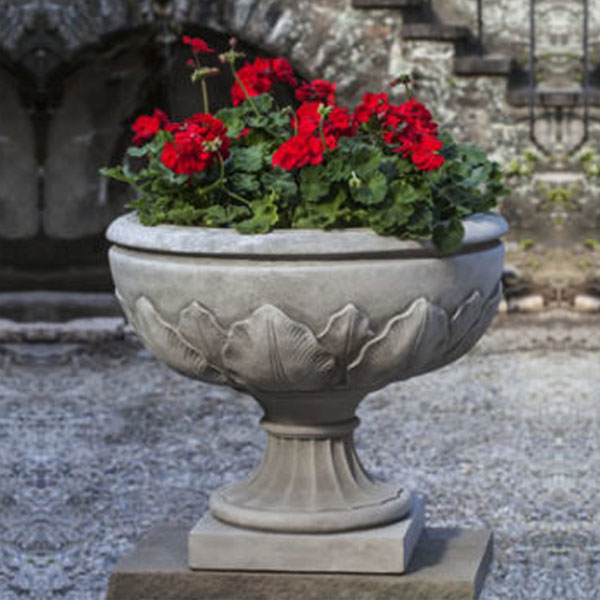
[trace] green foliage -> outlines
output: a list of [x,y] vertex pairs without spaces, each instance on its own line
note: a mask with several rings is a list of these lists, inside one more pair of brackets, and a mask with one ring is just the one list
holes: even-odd
[[255,200],[250,203],[250,209],[253,215],[248,219],[238,222],[235,227],[239,232],[248,234],[252,233],[256,234],[261,233],[266,233],[272,230],[276,225],[279,219],[278,210],[275,194],[270,194],[262,198]]
[[[231,144],[228,159],[196,175],[179,175],[167,168],[160,159],[162,148],[172,135],[161,130],[147,145],[129,148],[128,157],[139,169],[124,165],[103,169],[102,174],[133,187],[135,197],[130,204],[138,213],[142,223],[148,225],[167,223],[213,227],[230,227],[247,234],[265,233],[275,228],[320,228],[370,227],[380,234],[413,239],[430,238],[442,253],[451,253],[459,247],[464,235],[462,218],[492,209],[498,197],[506,193],[498,165],[488,160],[484,152],[469,144],[458,144],[447,134],[442,135],[444,164],[439,170],[430,172],[419,171],[411,162],[390,150],[369,122],[355,137],[340,137],[337,148],[325,153],[322,164],[308,166],[289,172],[271,165],[273,153],[294,133],[289,110],[276,109],[273,97],[265,94],[233,108],[222,109],[215,115],[227,126]],[[530,164],[533,158],[525,157],[524,163]]]

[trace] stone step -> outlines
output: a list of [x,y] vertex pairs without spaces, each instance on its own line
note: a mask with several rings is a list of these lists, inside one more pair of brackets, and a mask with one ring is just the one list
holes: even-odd
[[123,314],[113,293],[38,291],[28,291],[24,292],[0,292],[0,320],[10,320],[18,322],[64,322],[74,319],[97,317],[119,317]]
[[404,8],[413,8],[423,6],[424,2],[423,0],[353,0],[352,7],[359,9],[374,9],[397,8],[401,9]]
[[[548,88],[539,87],[534,90],[535,102],[537,106],[556,108],[562,107],[564,108],[582,106],[584,102],[584,92],[582,86],[573,86],[566,88]],[[510,104],[517,106],[526,106],[530,104],[531,90],[527,87],[508,91],[508,100]],[[589,89],[589,102],[593,105],[600,105],[600,89],[596,88]]]
[[470,76],[489,75],[507,76],[511,71],[513,63],[513,58],[503,55],[482,54],[484,55],[476,55],[456,56],[454,62],[454,72],[458,75]]
[[437,23],[405,23],[402,28],[402,38],[408,40],[429,40],[455,42],[468,40],[471,36],[470,28],[458,25],[449,25]]

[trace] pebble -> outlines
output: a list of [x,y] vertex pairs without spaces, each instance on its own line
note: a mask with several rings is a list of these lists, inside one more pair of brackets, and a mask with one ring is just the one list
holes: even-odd
[[600,299],[599,297],[587,294],[580,294],[575,297],[574,302],[574,307],[576,311],[590,313],[596,312],[600,312]]
[[508,305],[509,311],[530,313],[533,312],[539,312],[543,310],[545,305],[543,296],[539,294],[533,294],[529,295],[509,298]]

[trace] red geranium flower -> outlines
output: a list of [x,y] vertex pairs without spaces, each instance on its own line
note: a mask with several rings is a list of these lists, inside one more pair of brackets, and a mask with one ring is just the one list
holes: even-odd
[[[256,58],[253,64],[247,63],[236,73],[242,82],[246,91],[250,97],[257,96],[270,91],[274,83],[278,82],[282,82],[295,87],[297,82],[293,75],[293,71],[290,63],[284,59]],[[234,106],[238,105],[247,99],[246,95],[244,91],[236,80],[231,92]]]
[[280,58],[276,58],[271,61],[270,69],[272,70],[272,78],[274,82],[276,81],[288,84],[292,87],[296,87],[299,84],[293,74],[293,70],[290,64],[287,60]]
[[[282,144],[273,155],[272,162],[273,167],[278,166],[286,170],[297,169],[307,165],[317,165],[322,163],[325,150],[322,139],[314,135],[300,134],[291,138]],[[327,145],[327,149],[331,150],[337,147],[337,141],[335,136],[326,136],[325,141]]]
[[331,105],[335,104],[335,93],[337,84],[320,79],[317,79],[309,83],[304,84],[297,89],[295,94],[297,99],[303,102],[321,101]]
[[321,120],[323,120],[323,128],[326,135],[333,135],[338,138],[343,136],[350,137],[354,135],[356,131],[356,127],[352,120],[347,108],[333,107],[327,115],[323,116],[319,110],[322,105],[320,101],[304,103],[296,110],[296,118],[298,125],[298,131],[302,134],[310,134],[318,131]]
[[[339,137],[355,135],[356,128],[346,108],[332,107],[324,115],[321,111],[324,105],[321,101],[303,103],[296,112],[296,117],[292,120],[293,124],[297,123],[297,134],[280,146],[273,156],[272,162],[273,166],[279,166],[287,170],[302,167],[309,164],[313,165],[322,164],[325,151],[337,148]],[[322,132],[319,130],[322,124]],[[326,148],[323,143],[324,137]]]
[[138,146],[151,139],[168,123],[168,117],[161,109],[155,109],[152,115],[143,115],[137,118],[131,127],[134,132],[133,143]]
[[353,115],[354,120],[358,125],[369,122],[373,116],[382,116],[387,112],[390,106],[387,94],[382,92],[381,94],[368,93],[364,95],[362,103],[358,106],[356,108]]
[[197,37],[190,37],[186,35],[182,37],[182,41],[184,44],[189,45],[194,53],[213,53],[216,51],[209,47],[206,42],[202,39]]
[[198,113],[181,123],[170,124],[166,129],[174,134],[174,139],[165,143],[161,157],[163,164],[178,174],[192,174],[202,172],[216,161],[220,157],[225,160],[229,155],[230,140],[227,136],[227,129],[223,123],[209,114]]
[[411,159],[413,163],[419,170],[426,171],[430,171],[438,169],[444,164],[444,158],[436,152],[442,148],[443,144],[436,138],[428,136],[423,136],[419,143],[416,146],[412,154]]

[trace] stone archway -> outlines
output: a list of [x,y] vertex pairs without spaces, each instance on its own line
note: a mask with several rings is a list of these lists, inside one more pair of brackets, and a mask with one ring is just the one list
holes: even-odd
[[[20,119],[0,120],[0,133],[24,149],[19,151],[19,164],[29,165],[29,175],[20,174],[9,195],[0,194],[0,215],[8,215],[0,229],[0,269],[3,289],[44,288],[109,289],[110,281],[105,262],[104,228],[122,211],[127,198],[124,189],[108,183],[98,175],[98,168],[119,159],[124,149],[129,123],[136,113],[167,102],[164,81],[160,81],[165,59],[164,50],[171,52],[173,64],[178,60],[176,43],[182,32],[202,32],[222,42],[234,34],[251,49],[287,58],[302,77],[322,76],[338,81],[340,95],[352,103],[368,88],[380,87],[389,75],[389,56],[396,30],[395,20],[370,17],[353,10],[348,0],[222,0],[172,0],[104,0],[98,3],[58,0],[27,4],[0,0],[0,7],[4,12],[3,49],[14,66],[26,70],[34,83],[27,87],[22,104],[16,90],[13,100]],[[181,84],[182,74],[175,69],[176,98],[174,115],[194,110]],[[11,182],[8,171],[2,181]],[[6,164],[18,162],[7,157]]]

